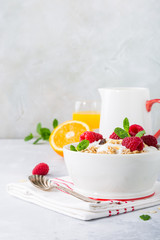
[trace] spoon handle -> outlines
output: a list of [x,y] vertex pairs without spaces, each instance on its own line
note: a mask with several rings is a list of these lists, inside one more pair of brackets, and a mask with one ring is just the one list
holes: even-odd
[[81,200],[92,203],[99,203],[101,202],[93,199],[89,199],[91,198],[85,196],[78,193],[73,190],[67,188],[59,185],[59,186],[54,185],[53,188],[55,188],[59,190],[61,190],[67,193],[68,193],[73,196]]
[[64,187],[63,186],[54,184],[54,182],[52,182],[52,180],[45,177],[41,175],[32,175],[28,177],[29,181],[33,184],[32,185],[44,191],[50,191],[51,189],[55,189],[60,190],[69,194],[81,200],[92,203],[96,204],[101,202],[100,201],[92,199],[81,194],[76,192],[75,191],[68,188]]

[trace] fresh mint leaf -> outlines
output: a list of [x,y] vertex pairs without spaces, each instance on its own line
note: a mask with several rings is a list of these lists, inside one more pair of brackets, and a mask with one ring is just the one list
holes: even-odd
[[32,139],[33,139],[33,134],[31,133],[23,139],[25,140],[23,141],[28,141]]
[[124,138],[129,136],[128,132],[127,132],[123,129],[118,127],[114,129],[114,131],[121,139],[125,139]]
[[55,119],[53,121],[53,128],[55,129],[58,125],[58,121],[59,120]]
[[89,145],[89,141],[85,139],[86,140],[82,140],[77,146],[77,150],[80,151],[86,149]]
[[129,122],[128,118],[125,118],[123,121],[123,127],[126,132],[130,131],[129,130]]
[[134,136],[139,137],[141,138],[146,132],[145,131],[145,130],[139,132]]
[[77,151],[75,147],[76,146],[70,145],[70,150],[73,151]]
[[41,123],[38,123],[37,126],[36,130],[38,134],[42,134],[40,132],[40,130],[42,127]]
[[141,215],[140,218],[145,221],[146,221],[152,218],[148,215]]
[[33,143],[33,144],[37,144],[39,141],[39,140],[43,139],[40,137],[36,139]]
[[41,138],[44,140],[49,140],[50,135],[51,133],[49,129],[47,128],[41,128],[40,131]]

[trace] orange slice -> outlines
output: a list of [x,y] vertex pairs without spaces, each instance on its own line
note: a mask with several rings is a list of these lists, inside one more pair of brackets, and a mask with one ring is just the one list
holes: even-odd
[[62,156],[63,156],[63,147],[68,144],[76,142],[79,142],[80,135],[84,132],[90,130],[89,126],[85,123],[80,121],[72,120],[68,121],[67,121],[57,126],[53,131],[50,136],[49,141],[51,146],[54,150],[57,153]]

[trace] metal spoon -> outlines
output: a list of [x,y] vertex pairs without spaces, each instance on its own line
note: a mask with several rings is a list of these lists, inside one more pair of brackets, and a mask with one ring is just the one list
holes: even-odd
[[52,182],[50,182],[52,181],[44,176],[40,175],[32,175],[28,177],[28,178],[33,185],[38,188],[44,191],[49,191],[53,189],[56,189],[61,190],[81,200],[92,203],[100,203],[100,201],[94,200],[80,194],[76,192],[65,187],[58,185],[60,186],[58,186]]

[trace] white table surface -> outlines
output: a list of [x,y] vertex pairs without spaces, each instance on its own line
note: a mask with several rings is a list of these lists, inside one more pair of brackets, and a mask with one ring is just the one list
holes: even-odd
[[[90,221],[82,221],[57,213],[18,199],[11,196],[6,192],[6,183],[15,182],[28,178],[26,177],[31,174],[33,167],[40,162],[45,162],[49,164],[50,168],[50,174],[55,177],[63,176],[67,174],[63,158],[59,157],[51,148],[48,143],[35,145],[28,142],[27,143],[22,140],[0,140],[0,221],[0,240],[36,240],[34,239],[43,240],[77,240],[79,239],[88,240],[92,239],[97,240],[104,240],[108,239],[113,240],[118,240],[129,239],[133,240],[137,239],[144,240],[148,239],[153,240],[160,240],[160,210],[157,209],[157,206],[152,208],[111,217]],[[150,214],[152,219],[145,222],[138,217],[150,210],[155,210],[158,212],[154,214]]]

